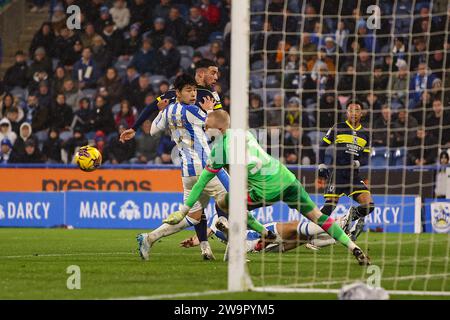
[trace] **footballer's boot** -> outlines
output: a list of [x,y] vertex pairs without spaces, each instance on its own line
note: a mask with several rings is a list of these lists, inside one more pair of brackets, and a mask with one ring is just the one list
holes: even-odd
[[355,225],[354,230],[352,231],[350,235],[350,239],[353,241],[356,241],[360,234],[363,230],[365,223],[365,218],[359,218]]
[[306,248],[311,250],[314,251],[319,251],[320,249],[321,248],[317,246],[310,242],[307,242],[305,245]]
[[215,260],[215,256],[213,255],[212,250],[208,241],[203,241],[200,243],[201,253],[201,254],[204,260]]
[[138,249],[140,257],[144,260],[149,260],[149,255],[152,244],[150,241],[147,233],[142,233],[137,236],[136,239],[138,243]]
[[359,264],[359,265],[363,266],[367,266],[371,265],[370,258],[370,257],[365,254],[360,248],[356,247],[357,248],[354,248],[352,253],[355,257]]
[[348,214],[342,219],[342,224],[341,226],[345,233],[348,235],[350,234],[351,226],[352,226],[352,222],[358,219],[358,215],[357,211],[355,207],[350,207]]

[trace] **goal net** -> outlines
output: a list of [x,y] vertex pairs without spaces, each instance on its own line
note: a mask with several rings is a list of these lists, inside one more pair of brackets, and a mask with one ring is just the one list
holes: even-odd
[[[362,268],[345,247],[329,239],[327,233],[309,235],[305,216],[281,202],[251,211],[262,224],[278,223],[273,228],[284,228],[283,244],[269,247],[257,252],[248,252],[245,208],[247,204],[246,165],[237,161],[231,164],[229,290],[245,290],[295,292],[337,292],[345,285],[359,281],[374,287],[382,287],[391,293],[426,295],[450,295],[449,255],[450,251],[450,172],[447,166],[450,153],[450,55],[449,18],[450,6],[447,0],[423,1],[415,0],[373,1],[239,0],[233,2],[232,12],[231,67],[231,109],[232,129],[250,129],[264,149],[290,169],[320,209],[324,206],[325,198],[338,201],[331,214],[343,227],[351,208],[363,205],[368,200],[364,187],[369,190],[375,208],[366,216],[351,222],[346,230],[371,258],[372,266]],[[362,103],[361,129],[355,128],[348,122],[346,104],[355,98]],[[355,154],[347,168],[344,159],[352,146],[361,146],[368,162],[355,171]],[[243,138],[236,138],[231,147],[236,154],[245,154]],[[325,164],[330,175],[327,180],[318,176],[320,164]],[[345,128],[333,135],[328,134],[340,123]],[[280,180],[280,189],[286,187]]]

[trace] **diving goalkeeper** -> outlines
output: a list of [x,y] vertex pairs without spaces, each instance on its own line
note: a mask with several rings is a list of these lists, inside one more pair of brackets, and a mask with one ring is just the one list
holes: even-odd
[[[246,139],[248,158],[247,166],[248,172],[248,211],[280,201],[287,203],[290,208],[296,209],[307,218],[318,225],[334,239],[347,247],[361,265],[370,265],[370,258],[346,235],[333,218],[322,214],[307,192],[293,174],[285,166],[265,152],[251,133],[247,132]],[[215,142],[206,166],[203,170],[200,177],[192,189],[188,198],[178,211],[171,214],[164,222],[170,224],[175,224],[182,220],[199,198],[204,188],[229,161],[229,142],[231,134],[229,130],[230,122],[229,114],[222,109],[209,114],[206,120],[205,130],[208,135],[215,135],[220,131],[221,137]],[[224,194],[217,202],[223,211],[228,211],[228,194]]]

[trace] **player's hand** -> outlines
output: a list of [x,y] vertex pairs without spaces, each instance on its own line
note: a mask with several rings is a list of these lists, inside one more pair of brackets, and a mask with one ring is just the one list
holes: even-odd
[[164,109],[168,106],[170,101],[168,100],[170,99],[164,99],[160,100],[157,104],[157,106],[160,111]]
[[136,133],[134,129],[130,128],[122,132],[122,134],[120,136],[120,142],[124,143],[129,140],[133,139]]
[[326,165],[324,164],[320,164],[319,167],[318,174],[319,178],[321,178],[328,179],[329,177],[329,171]]
[[185,218],[186,215],[187,214],[181,211],[177,211],[172,213],[167,217],[167,218],[163,220],[163,223],[167,223],[168,224],[173,225],[177,224]]
[[208,96],[203,98],[203,104],[201,101],[199,104],[204,111],[212,111],[214,108],[215,104],[215,100],[212,98]]
[[195,236],[192,237],[187,239],[186,239],[180,242],[180,247],[188,248],[197,246],[199,245],[199,241],[197,237]]

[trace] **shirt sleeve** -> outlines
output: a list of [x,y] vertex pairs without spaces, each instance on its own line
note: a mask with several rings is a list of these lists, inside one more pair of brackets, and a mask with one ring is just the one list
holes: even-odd
[[335,126],[333,126],[333,127],[329,129],[325,136],[323,138],[319,146],[319,164],[323,164],[325,160],[325,156],[326,148],[333,143],[334,143],[335,131]]
[[[153,103],[148,106],[145,107],[139,115],[135,123],[132,127],[135,131],[148,119],[153,112],[158,111],[158,107],[157,106],[158,100],[155,100]],[[160,97],[157,98],[160,99]]]
[[155,119],[152,123],[150,134],[153,136],[157,134],[162,131],[164,131],[167,127],[167,111],[168,109],[166,108],[158,113],[157,117]]

